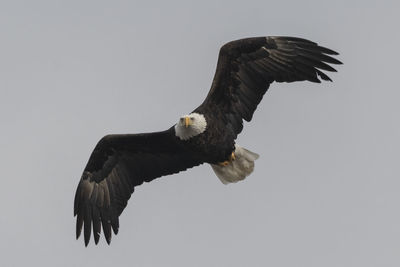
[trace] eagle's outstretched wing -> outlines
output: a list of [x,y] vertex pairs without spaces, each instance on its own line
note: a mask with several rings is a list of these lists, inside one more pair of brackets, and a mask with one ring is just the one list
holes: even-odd
[[102,227],[107,243],[111,242],[111,227],[116,235],[119,227],[118,217],[126,206],[135,186],[148,182],[158,177],[179,172],[200,164],[202,160],[185,150],[172,129],[166,131],[146,134],[108,135],[101,139],[92,153],[77,188],[74,204],[74,213],[77,217],[76,230],[76,236],[79,237],[83,226],[85,243],[86,246],[90,239],[92,226],[96,245],[98,243],[101,229]]
[[208,106],[212,108],[219,108],[227,117],[236,134],[241,133],[243,126],[242,119],[250,121],[257,106],[272,82],[290,82],[306,80],[319,83],[320,79],[332,81],[323,71],[337,71],[326,63],[339,64],[342,63],[329,55],[339,55],[335,51],[319,46],[315,43],[304,39],[292,37],[257,37],[238,40],[227,43],[220,49],[216,72],[210,91],[202,106]]

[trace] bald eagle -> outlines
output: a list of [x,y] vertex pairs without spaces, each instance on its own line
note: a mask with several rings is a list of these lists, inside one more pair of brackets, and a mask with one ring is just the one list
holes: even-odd
[[202,104],[190,113],[179,118],[176,124],[165,131],[141,134],[123,134],[107,135],[100,140],[92,153],[84,170],[76,191],[74,203],[74,214],[77,218],[76,225],[76,238],[79,238],[83,227],[85,245],[88,245],[93,228],[95,244],[99,241],[101,227],[108,245],[111,240],[111,230],[117,235],[119,227],[119,218],[136,186],[162,176],[177,173],[204,163],[210,164],[218,178],[225,184],[240,181],[252,173],[257,154],[235,144],[235,140],[243,128],[243,120],[251,121],[254,111],[272,82],[281,82],[308,81],[320,83],[320,79],[332,81],[323,71],[337,71],[329,64],[342,64],[331,56],[338,53],[308,40],[294,37],[257,37],[237,40],[226,44],[220,49],[216,71],[210,91]]

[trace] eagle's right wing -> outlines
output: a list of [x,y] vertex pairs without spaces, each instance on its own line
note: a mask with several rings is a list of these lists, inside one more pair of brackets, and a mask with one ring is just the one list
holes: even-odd
[[109,135],[101,139],[92,153],[84,171],[76,191],[74,205],[74,214],[77,218],[76,227],[76,238],[80,236],[83,225],[84,231],[85,246],[90,240],[92,225],[96,244],[98,243],[101,229],[102,227],[107,243],[111,242],[111,227],[116,235],[119,227],[118,217],[126,206],[135,186],[148,182],[158,177],[179,172],[203,163],[201,159],[186,150],[175,135],[173,128],[167,131],[145,134]]

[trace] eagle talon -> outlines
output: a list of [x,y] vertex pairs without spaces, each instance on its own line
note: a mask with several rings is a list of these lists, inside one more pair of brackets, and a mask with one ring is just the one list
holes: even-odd
[[230,161],[234,161],[236,158],[235,154],[233,151],[230,156]]
[[222,162],[217,163],[221,166],[225,166],[229,165],[230,161],[225,161],[223,162]]
[[229,160],[227,160],[223,162],[222,162],[217,163],[221,166],[226,166],[230,164],[230,163],[236,159],[234,152],[233,151],[229,157]]

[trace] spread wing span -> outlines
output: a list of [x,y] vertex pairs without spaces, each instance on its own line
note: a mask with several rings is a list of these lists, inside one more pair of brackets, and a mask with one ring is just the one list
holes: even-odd
[[[99,241],[100,233],[102,228],[107,243],[111,242],[111,231],[117,234],[119,226],[119,218],[136,186],[162,176],[179,172],[203,163],[205,160],[199,151],[190,151],[183,141],[176,137],[173,127],[166,131],[146,134],[110,135],[106,136],[99,141],[91,155],[77,188],[74,205],[74,214],[77,218],[76,227],[76,236],[79,237],[83,227],[85,244],[88,244],[93,228],[95,244]],[[229,137],[234,139],[243,130],[243,120],[250,121],[257,106],[273,81],[280,82],[308,81],[315,82],[322,80],[331,80],[323,71],[336,71],[330,64],[342,64],[336,59],[332,57],[338,53],[308,40],[291,37],[258,37],[238,40],[227,43],[220,50],[215,76],[210,90],[205,100],[197,110],[204,110],[214,116],[214,121],[226,123],[222,126],[230,128]],[[210,127],[208,138],[215,138],[219,128]]]
[[107,243],[111,242],[111,228],[116,235],[119,227],[118,218],[126,206],[135,186],[148,182],[158,177],[179,172],[200,164],[203,162],[184,149],[175,136],[172,129],[158,133],[141,134],[113,135],[106,136],[99,141],[91,155],[77,188],[74,204],[74,214],[77,218],[76,227],[76,237],[79,237],[83,227],[84,231],[85,246],[89,243],[92,227],[95,243],[98,243],[101,229],[102,227]]
[[209,94],[202,105],[208,105],[214,108],[219,108],[227,116],[237,135],[241,132],[243,127],[242,119],[250,121],[257,106],[273,81],[280,82],[308,81],[320,83],[320,79],[332,81],[323,71],[337,71],[328,64],[341,64],[341,62],[331,56],[338,53],[308,40],[294,37],[256,37],[233,41],[226,44],[220,49],[216,72]]

